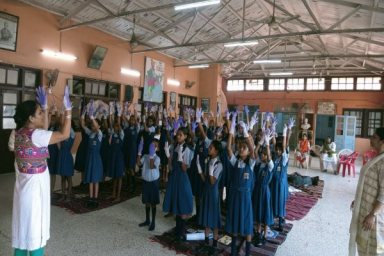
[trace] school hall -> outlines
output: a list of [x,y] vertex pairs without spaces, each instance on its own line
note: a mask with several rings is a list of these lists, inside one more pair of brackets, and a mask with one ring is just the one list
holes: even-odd
[[[240,162],[250,166],[255,176],[249,180],[253,185],[270,174],[268,185],[270,207],[279,204],[273,191],[274,174],[283,170],[284,189],[288,194],[283,204],[284,214],[261,212],[274,220],[270,223],[262,222],[259,231],[256,210],[268,208],[251,192],[252,200],[241,202],[253,208],[251,232],[238,230],[236,255],[315,255],[348,255],[349,231],[352,215],[350,206],[355,197],[361,167],[375,156],[369,140],[384,123],[383,71],[384,67],[384,2],[377,0],[180,0],[176,1],[112,0],[0,0],[0,162],[0,255],[14,255],[15,230],[13,224],[15,183],[20,175],[17,165],[20,153],[8,143],[17,133],[14,117],[21,102],[37,99],[41,106],[41,95],[37,90],[41,86],[46,94],[49,128],[53,132],[62,131],[64,118],[72,119],[69,139],[47,146],[49,153],[46,164],[50,177],[50,217],[50,234],[42,255],[175,255],[180,253],[194,255],[230,255],[234,248],[219,241],[224,236],[234,239],[230,231],[237,225],[226,220],[231,214],[231,192],[253,190],[234,183]],[[208,237],[203,228],[213,219],[207,216],[218,211],[221,223],[216,237],[214,227]],[[214,210],[205,205],[209,189],[218,204]],[[67,88],[72,107],[64,105]],[[249,154],[242,159],[241,142]],[[190,235],[200,236],[198,240],[188,241]],[[251,244],[246,235],[252,235]]]

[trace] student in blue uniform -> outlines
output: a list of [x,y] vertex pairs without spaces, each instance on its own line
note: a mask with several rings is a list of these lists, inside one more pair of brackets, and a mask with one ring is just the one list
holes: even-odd
[[174,215],[176,215],[176,226],[175,241],[178,242],[182,241],[184,237],[185,220],[187,215],[193,213],[193,197],[187,170],[190,164],[190,149],[186,146],[186,141],[188,137],[188,128],[182,127],[177,130],[176,139],[177,137],[177,145],[172,152],[169,151],[169,147],[167,141],[165,147],[165,151],[172,168],[167,186],[163,207],[163,212],[170,212]]
[[[200,161],[199,165],[205,168],[204,162],[208,154],[208,148],[212,141],[206,136],[207,127],[201,124],[201,118],[203,114],[200,108],[196,108],[196,123],[192,123],[192,136],[196,130],[197,132],[197,141],[195,145],[194,155],[191,164],[191,166],[188,172],[189,177],[191,184],[193,196],[195,197],[196,214],[190,221],[198,222],[199,218],[200,208],[200,199],[202,195],[204,185],[204,181],[201,178],[198,172],[197,163],[197,156],[199,156]],[[198,129],[195,127],[198,123]]]
[[[268,226],[273,225],[274,221],[272,206],[272,199],[269,186],[273,176],[273,170],[274,164],[272,160],[270,151],[269,142],[274,132],[268,129],[263,129],[263,137],[258,143],[255,150],[256,162],[254,170],[255,176],[255,186],[252,201],[254,221],[257,225],[257,230],[255,233],[256,244],[255,245],[259,247],[265,245],[268,231]],[[264,142],[266,147],[262,150],[261,155],[257,154],[259,149]],[[262,225],[264,225],[264,230],[263,237],[261,231]]]
[[[232,235],[231,254],[233,256],[237,255],[236,249],[237,235],[246,236],[246,256],[250,255],[251,242],[253,231],[253,220],[252,199],[252,195],[254,187],[254,174],[253,170],[255,162],[252,139],[247,134],[243,137],[238,138],[239,142],[238,155],[236,158],[232,149],[232,141],[234,137],[236,124],[236,113],[233,113],[232,122],[227,146],[228,154],[231,163],[233,167],[231,174],[228,194],[227,195],[227,217],[225,230]],[[245,123],[241,122],[243,127],[245,127]]]
[[[75,160],[75,167],[74,165],[75,170],[81,173],[81,181],[80,185],[84,185],[85,166],[88,152],[89,136],[82,127],[81,134],[81,141],[77,150]],[[83,109],[81,116],[80,122],[82,122],[82,120],[85,120],[85,126],[89,128],[89,120],[88,116],[85,116],[87,110],[87,106],[84,106]],[[81,109],[82,104],[82,100],[80,100],[79,107],[79,112]]]
[[156,131],[155,122],[155,117],[151,116],[145,117],[147,116],[143,115],[143,132],[142,137],[144,141],[143,154],[148,154],[149,150],[149,146],[153,140]]
[[[210,120],[209,121],[209,126],[207,130],[207,136],[211,141],[215,139],[215,123],[213,119],[212,119]],[[211,117],[213,117],[213,113],[210,113]]]
[[[67,139],[62,141],[58,157],[57,166],[57,170],[59,175],[61,175],[61,179],[62,197],[59,201],[69,202],[71,198],[72,190],[72,178],[74,175],[74,162],[73,157],[71,151],[75,138],[75,132],[71,127],[70,133],[70,137]],[[61,126],[64,122],[64,112],[62,112],[61,118]],[[68,190],[66,185],[66,184],[68,184]],[[67,190],[67,195],[65,194]],[[73,121],[72,124],[73,127]]]
[[166,142],[170,140],[169,135],[169,130],[166,128],[169,128],[169,124],[167,127],[166,123],[169,123],[166,110],[164,108],[164,113],[163,120],[160,133],[160,146],[159,153],[161,162],[161,166],[162,174],[160,178],[163,182],[167,183],[168,181],[169,167],[168,159],[166,155],[165,154],[164,147]]
[[85,183],[89,183],[89,192],[90,196],[88,204],[91,207],[97,208],[99,205],[98,200],[99,186],[99,182],[101,182],[103,177],[103,169],[102,162],[100,154],[101,143],[102,139],[102,133],[100,129],[101,125],[101,121],[94,118],[94,111],[93,100],[90,101],[89,115],[91,122],[91,126],[92,130],[88,129],[85,125],[84,119],[85,111],[83,113],[81,121],[81,125],[85,132],[89,135],[88,150],[86,158],[85,174],[84,181]]
[[[205,226],[205,242],[202,248],[197,250],[199,253],[207,250],[209,255],[217,255],[218,251],[217,248],[218,230],[221,226],[221,210],[220,205],[219,182],[222,174],[223,166],[220,160],[220,155],[223,149],[221,142],[214,140],[211,143],[208,149],[208,153],[209,157],[204,160],[205,169],[204,173],[200,163],[199,155],[197,155],[197,166],[199,174],[204,183],[204,187],[201,202],[199,218],[199,225]],[[209,234],[211,229],[213,229],[213,240],[212,247],[209,246]],[[202,128],[201,124],[199,122],[199,128],[201,133]]]
[[[117,117],[115,121],[112,120],[112,115],[109,116],[110,120],[111,128],[112,131],[109,138],[110,148],[110,156],[109,163],[108,172],[107,176],[113,179],[113,187],[112,196],[108,198],[113,199],[114,204],[121,201],[121,197],[122,179],[124,175],[124,158],[122,148],[123,150],[123,142],[125,134],[121,126],[121,122],[122,108],[119,101],[116,103],[117,111]],[[112,130],[112,123],[114,124]]]
[[[149,154],[144,155],[141,157],[143,146],[143,141],[141,141],[138,148],[137,165],[143,167],[142,177],[143,179],[143,183],[142,187],[143,191],[142,196],[142,203],[145,204],[146,218],[144,222],[139,224],[139,227],[142,227],[150,225],[148,230],[152,232],[155,228],[156,212],[156,206],[160,203],[159,186],[159,178],[160,174],[159,172],[160,158],[156,155],[156,151],[158,151],[159,144],[159,140],[154,139],[149,148]],[[152,209],[152,220],[150,223],[150,209]]]
[[108,114],[107,110],[104,106],[102,109],[102,119],[103,117],[102,124],[102,135],[103,135],[101,144],[100,155],[102,160],[103,168],[103,182],[104,184],[108,171],[110,155],[110,148],[109,139],[111,130],[109,129],[108,124]]
[[284,123],[283,134],[283,138],[281,143],[276,143],[276,157],[274,160],[274,167],[273,176],[271,184],[272,206],[274,216],[279,218],[279,227],[275,230],[283,231],[283,225],[284,219],[286,215],[286,201],[289,196],[288,187],[289,187],[288,183],[287,172],[289,161],[289,150],[287,153],[287,145],[289,145],[290,132],[293,125],[293,119],[289,119],[288,128]]

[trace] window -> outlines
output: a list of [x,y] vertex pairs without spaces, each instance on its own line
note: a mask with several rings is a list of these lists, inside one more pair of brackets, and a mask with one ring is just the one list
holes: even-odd
[[381,90],[381,78],[379,77],[361,77],[357,78],[357,84],[356,89],[359,90]]
[[304,78],[294,78],[292,79],[287,79],[287,90],[304,90]]
[[269,79],[269,83],[268,90],[272,91],[273,90],[284,90],[285,88],[285,79]]
[[352,77],[347,77],[349,78],[343,77],[345,78],[332,78],[331,90],[353,90],[354,88],[354,78]]
[[307,84],[306,89],[310,91],[315,90],[324,90],[325,88],[325,84],[324,79],[316,78],[308,78],[307,80]]
[[244,80],[228,80],[227,83],[227,91],[243,91],[244,89]]
[[376,128],[378,128],[382,126],[383,117],[382,119],[383,114],[382,110],[362,109],[345,109],[343,112],[344,115],[352,116],[356,116],[356,136],[366,138],[372,136],[375,132]]
[[178,97],[178,114],[179,116],[183,116],[183,111],[184,107],[189,108],[191,108],[195,110],[197,106],[197,98],[192,96],[184,95],[179,94]]
[[263,91],[264,89],[264,80],[262,79],[253,79],[249,80],[246,80],[246,90],[253,91]]

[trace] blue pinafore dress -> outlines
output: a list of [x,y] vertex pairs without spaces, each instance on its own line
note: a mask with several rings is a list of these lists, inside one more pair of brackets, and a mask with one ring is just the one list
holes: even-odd
[[[163,212],[170,212],[174,215],[182,215],[191,214],[193,211],[193,197],[189,179],[188,174],[181,169],[181,163],[177,161],[178,157],[178,154],[175,149],[172,155],[172,172],[170,173],[165,196],[163,204]],[[185,151],[186,146],[185,143],[183,146]]]
[[225,231],[231,234],[235,234],[246,235],[253,234],[253,219],[252,198],[252,194],[254,187],[254,173],[249,164],[246,164],[245,167],[238,167],[239,160],[237,160],[235,165],[233,168],[230,181],[231,181],[230,188],[228,195],[227,204],[227,215]]
[[[209,172],[207,166],[211,158],[207,158],[208,161],[206,165],[205,172],[205,180],[200,207],[199,220],[199,225],[210,228],[215,229],[219,229],[221,226],[221,214],[220,201],[219,186],[220,180],[222,176],[223,170],[220,174],[218,178],[212,186],[209,177]],[[220,163],[218,160],[215,164],[216,165]]]
[[222,176],[220,180],[219,187],[221,189],[225,187],[226,187],[226,191],[229,191],[230,180],[231,176],[232,168],[233,168],[231,164],[229,159],[228,152],[226,149],[227,145],[227,138],[223,139],[221,141],[223,148],[223,149],[220,155],[220,159],[223,166]]
[[100,154],[102,160],[103,168],[103,173],[106,174],[108,173],[109,162],[110,154],[109,134],[109,131],[103,131],[103,135],[101,143]]
[[81,132],[82,138],[76,153],[75,164],[75,170],[76,170],[80,172],[84,172],[85,170],[86,163],[87,159],[87,153],[89,145],[89,136],[85,131],[83,128]]
[[213,140],[215,139],[215,130],[208,127],[207,131],[207,135],[208,139]]
[[[148,132],[144,130],[143,131],[143,139],[144,143],[143,146],[142,155],[144,155],[149,153],[149,147],[153,140],[155,133],[153,132]],[[152,129],[155,128],[153,127],[155,126],[148,127]]]
[[289,197],[288,188],[287,173],[288,163],[284,166],[282,157],[276,157],[274,164],[273,176],[272,181],[270,185],[272,200],[272,204],[273,212],[274,216],[281,217],[286,217],[286,201]]
[[206,160],[208,154],[208,150],[205,146],[205,142],[199,140],[197,144],[194,152],[194,156],[192,160],[191,166],[188,171],[188,175],[191,183],[192,192],[193,196],[197,197],[201,197],[204,185],[204,183],[201,178],[197,168],[197,155],[199,155],[200,161],[200,165],[203,169],[203,173],[204,172],[205,162],[205,158]]
[[107,176],[111,178],[122,178],[124,175],[124,158],[122,149],[123,147],[124,132],[123,131],[120,133],[112,133],[111,135],[110,158],[108,171]]
[[59,149],[57,144],[50,144],[52,145],[48,145],[49,157],[47,160],[48,168],[49,168],[49,172],[51,175],[55,175],[58,174],[57,165],[58,157],[59,153]]
[[139,126],[130,126],[124,130],[123,150],[125,166],[128,169],[135,169],[136,165],[137,155],[137,142],[139,134],[138,127]]
[[[59,175],[69,177],[73,177],[74,175],[74,164],[73,155],[72,157],[71,149],[74,143],[75,137],[71,135],[68,139],[61,142],[61,145],[58,157],[57,166],[57,170]],[[74,135],[74,133],[72,130],[71,133],[73,132]]]
[[272,225],[274,223],[274,219],[272,207],[272,199],[269,185],[270,185],[273,175],[273,171],[268,171],[268,163],[257,163],[254,169],[256,178],[255,179],[255,186],[253,194],[252,202],[253,210],[253,216],[254,222],[261,223],[268,225]]
[[165,125],[163,125],[161,129],[160,144],[159,154],[160,156],[161,164],[166,165],[168,164],[168,159],[165,153],[164,146],[165,148],[165,142],[168,141],[167,136],[167,130]]
[[99,134],[97,133],[93,133],[89,136],[88,147],[88,153],[86,159],[85,173],[84,182],[87,183],[97,183],[102,181],[103,175],[103,169],[102,162],[100,154],[101,142],[101,140],[99,140]]

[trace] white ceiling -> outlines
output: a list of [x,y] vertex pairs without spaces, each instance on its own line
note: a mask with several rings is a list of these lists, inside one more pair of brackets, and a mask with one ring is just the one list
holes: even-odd
[[[310,76],[314,65],[317,76],[321,71],[323,75],[357,74],[362,75],[380,75],[384,67],[384,8],[384,0],[276,0],[275,17],[279,24],[276,29],[271,29],[268,23],[273,12],[273,0],[221,0],[221,4],[203,8],[178,11],[168,5],[184,2],[188,0],[21,0],[23,2],[59,15],[64,16],[59,26],[63,30],[80,28],[67,21],[71,19],[82,25],[88,25],[128,41],[132,39],[133,21],[135,17],[135,35],[139,45],[144,45],[146,48],[132,47],[133,52],[152,49],[175,58],[175,66],[198,63],[222,63],[224,76],[256,77],[265,76],[271,71],[293,71],[296,76]],[[255,46],[224,48],[223,42],[233,39],[241,39],[244,25],[244,38],[266,36],[267,38],[259,40],[259,44]],[[270,58],[282,58],[286,60],[279,64],[253,64],[252,59],[268,59],[268,48]],[[245,3],[245,20],[243,24],[243,7]],[[343,33],[327,32],[335,30],[343,30]],[[379,28],[381,32],[371,32],[375,28]],[[275,38],[268,38],[269,32]],[[96,19],[102,19],[97,22],[91,22]],[[357,33],[351,29],[360,29]],[[267,21],[262,23],[252,21]]]

